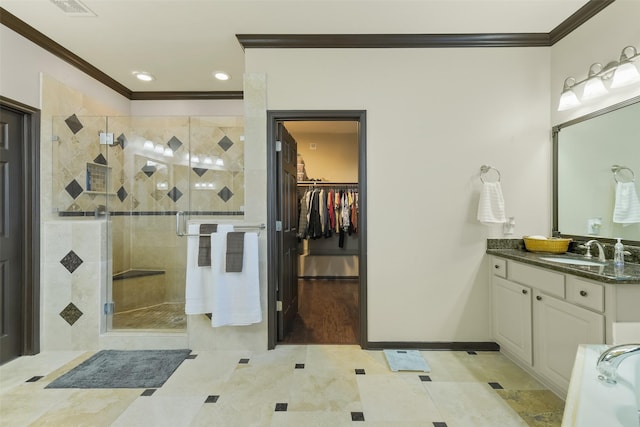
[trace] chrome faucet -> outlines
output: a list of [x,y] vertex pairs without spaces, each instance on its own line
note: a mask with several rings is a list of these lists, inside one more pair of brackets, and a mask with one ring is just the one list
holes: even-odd
[[590,240],[585,243],[583,247],[586,247],[587,251],[584,257],[589,259],[592,258],[591,251],[590,253],[591,248],[591,244],[595,243],[597,247],[599,252],[598,255],[598,260],[601,262],[606,262],[606,259],[604,249],[602,245],[601,245],[599,241],[594,239],[595,240]]
[[612,347],[611,347],[602,353],[598,359],[596,367],[599,373],[598,379],[610,384],[616,384],[617,370],[621,362],[633,354],[640,355],[640,344],[624,344]]

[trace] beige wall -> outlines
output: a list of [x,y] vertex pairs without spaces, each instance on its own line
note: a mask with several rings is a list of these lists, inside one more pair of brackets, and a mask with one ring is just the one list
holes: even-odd
[[[309,135],[307,134],[302,136],[296,136],[298,147],[298,155],[301,155],[304,160],[307,174],[310,179],[319,179],[324,181],[343,182],[358,182],[358,152],[357,135],[351,135],[337,134],[331,135],[323,134]],[[310,148],[312,144],[315,144],[315,149]]]
[[[368,332],[370,341],[482,341],[490,339],[489,283],[484,254],[487,237],[502,237],[501,228],[482,227],[475,219],[480,187],[479,169],[482,164],[491,164],[501,170],[508,216],[516,217],[515,236],[531,233],[547,233],[550,229],[551,151],[549,113],[549,48],[500,48],[496,49],[348,49],[278,50],[245,49],[246,66],[249,73],[265,73],[267,109],[284,110],[362,109],[367,111],[368,265]],[[264,142],[264,138],[247,142],[247,150]],[[389,85],[382,84],[391,74],[394,79]],[[264,136],[265,122],[258,126]],[[245,102],[252,103],[252,97],[245,95]]]

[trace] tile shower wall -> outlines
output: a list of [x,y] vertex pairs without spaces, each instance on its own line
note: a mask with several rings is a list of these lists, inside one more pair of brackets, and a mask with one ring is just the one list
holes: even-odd
[[[242,118],[234,117],[94,117],[74,115],[53,117],[52,130],[53,181],[54,209],[62,216],[93,215],[96,210],[108,205],[111,213],[172,213],[181,210],[210,214],[241,214],[244,207],[244,144]],[[99,144],[99,133],[107,131],[114,135],[114,145]]]

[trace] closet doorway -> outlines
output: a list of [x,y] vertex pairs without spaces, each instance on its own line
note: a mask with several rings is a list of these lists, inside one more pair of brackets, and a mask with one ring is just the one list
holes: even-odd
[[269,349],[279,344],[358,344],[366,348],[366,216],[365,111],[273,111],[268,113],[269,132],[268,181],[268,198],[270,231],[269,248]]

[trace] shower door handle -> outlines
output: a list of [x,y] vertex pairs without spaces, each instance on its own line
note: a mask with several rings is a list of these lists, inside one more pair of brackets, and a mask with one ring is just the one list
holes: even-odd
[[176,214],[176,235],[182,238],[185,234],[184,230],[186,229],[186,224],[185,220],[184,213],[183,211],[178,211]]

